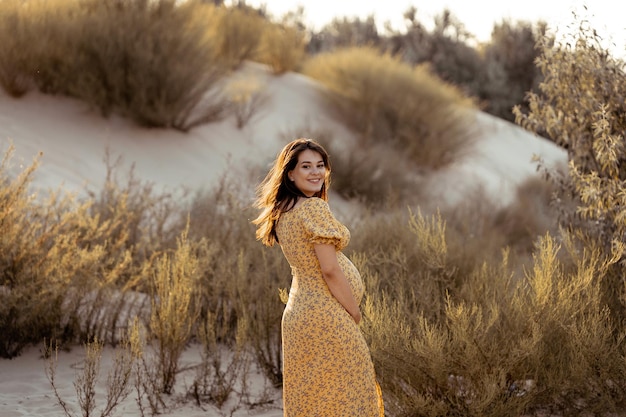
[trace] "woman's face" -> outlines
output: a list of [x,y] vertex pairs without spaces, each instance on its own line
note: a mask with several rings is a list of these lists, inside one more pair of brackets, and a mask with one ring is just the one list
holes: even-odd
[[288,172],[288,176],[289,180],[294,182],[296,187],[306,196],[311,197],[322,189],[326,176],[326,168],[321,154],[310,149],[306,149],[299,154],[296,166],[293,170]]

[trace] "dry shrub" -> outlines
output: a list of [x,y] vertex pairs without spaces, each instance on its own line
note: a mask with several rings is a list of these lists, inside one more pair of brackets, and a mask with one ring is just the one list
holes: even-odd
[[[450,251],[459,267],[463,265],[475,266],[477,260],[491,263],[498,262],[503,248],[508,248],[511,261],[518,269],[530,260],[531,254],[539,238],[549,232],[555,235],[559,234],[558,225],[558,213],[553,204],[554,185],[538,176],[532,176],[518,186],[513,200],[506,205],[494,200],[485,190],[478,189],[457,205],[442,209],[442,215],[446,221]],[[467,271],[467,267],[461,267]]]
[[516,121],[527,129],[547,137],[567,150],[569,163],[567,176],[545,171],[557,187],[557,198],[566,203],[559,206],[561,214],[560,223],[562,227],[579,234],[582,246],[599,246],[608,260],[618,257],[602,281],[605,301],[610,307],[615,319],[621,322],[626,318],[624,275],[626,271],[626,248],[623,241],[626,235],[625,217],[626,197],[624,161],[626,157],[623,134],[626,130],[626,108],[625,104],[626,74],[624,61],[616,59],[603,47],[600,35],[584,20],[580,20],[576,31],[562,43],[556,43],[552,37],[545,36],[540,43],[541,55],[536,62],[544,77],[537,93],[529,94],[529,110],[527,114],[516,108]]
[[44,337],[63,343],[93,340],[94,336],[105,343],[117,344],[129,315],[142,315],[146,298],[133,290],[148,290],[142,272],[143,264],[153,253],[170,246],[169,239],[172,234],[164,224],[172,213],[171,196],[166,195],[156,196],[150,185],[144,185],[130,176],[128,184],[120,186],[113,166],[109,165],[105,186],[100,194],[91,192],[91,198],[81,201],[60,191],[51,192],[45,198],[31,192],[31,180],[36,168],[36,163],[14,175],[10,165],[11,147],[7,152],[0,170],[0,234],[1,296],[0,311],[2,334],[0,341],[0,357],[17,356],[26,345],[40,342]]
[[458,89],[444,83],[432,74],[423,65],[413,68],[396,57],[378,52],[374,48],[361,47],[343,49],[315,56],[306,63],[303,70],[304,74],[318,80],[327,87],[329,102],[336,108],[341,119],[362,136],[366,143],[385,143],[406,153],[413,161],[422,166],[436,169],[453,161],[465,148],[473,137],[471,103]]
[[167,407],[161,388],[160,380],[155,371],[157,367],[153,353],[145,350],[148,343],[148,337],[147,330],[138,317],[134,317],[131,325],[130,336],[132,350],[135,360],[132,367],[133,377],[133,383],[135,394],[135,400],[142,417],[146,415],[148,408],[152,416],[162,413]]
[[179,238],[177,248],[171,255],[167,253],[158,256],[151,267],[151,274],[153,289],[150,328],[150,335],[156,339],[155,353],[156,357],[156,377],[160,391],[165,394],[171,394],[176,380],[180,357],[193,334],[199,314],[197,299],[198,292],[197,287],[199,272],[199,256],[207,254],[207,249],[203,242],[196,244],[189,241],[185,230]]
[[[36,168],[36,163],[28,167],[16,178],[11,178],[8,166],[12,148],[5,155],[0,168],[0,266],[1,275],[0,308],[0,357],[9,358],[19,355],[23,348],[30,343],[39,343],[45,336],[52,337],[74,330],[63,326],[62,295],[66,289],[57,273],[48,278],[47,273],[55,270],[64,272],[63,267],[68,265],[48,262],[42,266],[48,252],[53,251],[59,255],[54,261],[62,260],[64,253],[55,246],[56,224],[47,225],[45,221],[54,218],[56,214],[54,208],[45,209],[38,207],[33,196],[29,194],[30,181]],[[64,250],[69,248],[61,243]]]
[[[523,272],[524,264],[529,260],[537,241],[554,227],[555,215],[549,211],[547,196],[538,194],[533,197],[528,190],[533,185],[521,186],[519,199],[507,207],[502,207],[491,200],[484,192],[478,191],[469,199],[454,207],[441,208],[429,206],[427,202],[408,211],[404,208],[387,208],[383,211],[372,211],[361,218],[352,219],[352,239],[349,248],[352,253],[362,255],[367,259],[367,268],[377,278],[382,288],[399,297],[411,297],[412,302],[420,304],[420,311],[428,318],[439,318],[445,309],[445,293],[455,298],[462,297],[467,277],[484,265],[496,265],[501,262],[503,250],[507,250],[507,259],[518,277]],[[535,211],[546,210],[545,218],[539,221],[531,216],[527,218],[525,210],[531,202]],[[396,284],[412,289],[409,294],[394,294]],[[537,184],[543,192],[547,192],[541,184]],[[436,262],[429,258],[437,258]]]
[[267,24],[263,34],[256,60],[270,66],[274,74],[279,75],[291,71],[298,70],[305,56],[305,50],[306,46],[304,32],[295,27],[285,24],[272,23],[274,24]]
[[89,340],[96,336],[105,343],[117,344],[120,331],[124,330],[127,318],[136,315],[147,321],[149,313],[149,298],[145,294],[150,288],[144,269],[146,261],[159,251],[174,247],[176,230],[171,230],[166,224],[175,213],[174,196],[166,193],[158,194],[151,184],[138,181],[131,168],[124,181],[120,178],[121,158],[112,163],[107,151],[105,158],[107,172],[103,187],[99,192],[87,190],[87,199],[78,206],[70,207],[66,217],[72,220],[71,226],[62,230],[63,236],[71,238],[74,233],[80,237],[72,243],[87,248],[102,248],[101,258],[92,262],[100,262],[97,274],[86,276],[83,282],[73,284],[64,301],[64,308],[69,317],[77,318],[75,325],[79,331],[80,340]]
[[275,386],[280,386],[282,382],[282,365],[280,328],[283,305],[280,300],[278,290],[289,285],[291,278],[290,270],[279,248],[266,249],[255,240],[254,227],[249,220],[255,217],[252,205],[254,191],[245,185],[259,183],[259,179],[246,178],[246,174],[232,172],[233,177],[224,177],[217,187],[209,191],[199,193],[190,206],[190,239],[205,237],[215,243],[214,247],[216,251],[205,267],[200,283],[202,312],[205,316],[209,313],[217,328],[222,329],[218,335],[218,343],[235,344],[239,320],[247,320],[247,339],[258,366]]
[[[249,343],[253,351],[257,365],[274,387],[281,387],[283,378],[282,367],[281,319],[286,300],[281,294],[281,290],[290,285],[291,272],[279,247],[266,251],[262,251],[250,255],[249,259],[254,262],[247,271],[247,288],[240,293],[241,305],[248,320],[254,324],[249,326]],[[260,245],[255,240],[255,244]]]
[[331,155],[332,173],[332,189],[344,198],[357,200],[366,206],[376,208],[390,208],[414,204],[421,199],[420,176],[415,174],[415,168],[402,153],[388,144],[378,143],[354,145],[347,148],[339,146],[335,141],[324,145]]
[[[50,2],[42,0],[36,0],[25,2],[13,2],[18,5],[8,12],[20,21],[21,29],[14,38],[14,42],[20,47],[15,56],[6,55],[6,59],[20,65],[17,69],[32,81],[33,85],[41,91],[52,94],[61,93],[70,93],[69,88],[81,75],[72,74],[78,56],[76,48],[76,36],[80,34],[75,19],[80,17],[78,3],[71,0],[54,0]],[[69,79],[70,74],[77,78]]]
[[532,176],[517,187],[515,198],[511,204],[498,210],[492,218],[493,227],[503,238],[503,245],[511,248],[517,252],[530,253],[539,237],[549,232],[553,235],[558,235],[558,213],[552,205],[555,189],[555,185],[540,177]]
[[23,23],[28,20],[24,15],[25,11],[19,0],[6,0],[0,3],[0,39],[2,39],[0,46],[0,86],[11,96],[16,98],[24,95],[31,88],[29,74],[24,72],[26,58],[24,40],[31,29]]
[[229,80],[225,88],[225,93],[231,103],[234,115],[235,115],[237,128],[241,129],[250,121],[269,100],[269,96],[262,81],[251,75],[241,74]]
[[[105,405],[99,409],[100,417],[113,416],[118,406],[130,395],[133,369],[141,351],[141,346],[137,344],[136,327],[131,327],[121,346],[114,354],[113,363],[109,371],[106,382],[107,395]],[[97,339],[84,344],[85,356],[81,373],[77,373],[74,383],[78,404],[80,408],[80,414],[84,417],[94,416],[97,408],[97,397],[96,384],[98,383],[101,366],[102,353],[104,344]],[[58,403],[67,417],[72,417],[76,415],[60,394],[58,384],[55,379],[57,362],[58,348],[51,343],[45,345],[45,353],[47,360],[45,371]]]
[[[103,334],[115,338],[115,323],[100,322],[97,328],[89,329],[90,318],[100,304],[92,298],[92,294],[100,295],[111,291],[130,270],[130,255],[122,239],[107,235],[109,223],[88,215],[89,203],[76,203],[72,197],[55,192],[42,202],[38,200],[36,194],[30,194],[30,181],[37,165],[31,165],[13,180],[8,172],[8,162],[11,152],[11,148],[7,153],[0,171],[1,230],[2,300],[0,312],[3,336],[0,351],[0,357],[16,356],[29,343],[38,343],[45,337],[62,341],[69,341],[79,337],[86,339]],[[95,321],[101,321],[103,317],[95,317]]]
[[[156,252],[165,249],[172,249],[176,247],[177,239],[184,228],[184,224],[175,229],[171,227],[174,218],[179,215],[179,203],[184,200],[188,193],[186,189],[175,192],[157,190],[153,183],[143,181],[136,177],[133,164],[128,170],[123,170],[123,159],[120,155],[115,160],[107,149],[103,161],[106,167],[105,180],[100,190],[87,189],[88,215],[107,225],[108,239],[123,242],[124,248],[131,251],[134,266],[138,268]],[[132,288],[131,276],[127,276],[126,280]]]
[[[98,339],[105,343],[118,343],[120,331],[131,317],[149,324],[150,354],[136,353],[138,361],[134,366],[137,400],[143,411],[158,413],[168,408],[162,394],[172,392],[179,367],[180,355],[194,337],[207,342],[202,367],[213,374],[204,374],[206,384],[199,384],[198,397],[222,405],[234,394],[250,399],[246,378],[252,357],[275,386],[281,383],[280,320],[283,308],[278,291],[288,285],[291,274],[279,249],[268,252],[254,239],[254,226],[248,221],[253,215],[243,183],[227,183],[198,198],[188,208],[182,200],[174,210],[169,196],[154,196],[151,186],[145,186],[131,177],[125,185],[119,185],[114,171],[109,172],[104,190],[82,203],[52,193],[49,200],[39,200],[28,191],[36,163],[12,180],[8,152],[1,169],[0,218],[3,272],[0,311],[2,356],[17,356],[23,347],[46,338],[63,343]],[[151,314],[131,303],[144,300],[140,292],[151,294]],[[195,321],[199,313],[210,318],[203,331]],[[169,236],[181,230],[176,246],[172,247]],[[237,356],[222,356],[228,347],[236,348]],[[175,219],[166,220],[171,213],[180,213],[180,223]],[[86,387],[90,381],[85,380],[79,384]],[[187,208],[191,217],[182,214]]]
[[19,64],[18,72],[34,80],[39,89],[47,93],[70,95],[84,100],[104,114],[119,113],[147,126],[174,128],[185,131],[198,124],[214,120],[223,116],[225,99],[221,96],[219,84],[228,68],[219,58],[217,45],[206,25],[217,25],[219,20],[214,7],[194,1],[176,2],[172,0],[119,2],[114,0],[91,0],[80,2],[61,0],[45,1],[35,0],[21,3],[13,10],[0,6],[9,16],[4,19],[19,19],[23,29],[16,34],[23,37],[13,41],[21,49],[1,55],[8,62]]
[[[570,236],[564,235],[562,246],[550,237],[543,238],[536,250],[532,267],[526,274],[528,284],[515,299],[518,308],[527,319],[526,329],[533,328],[524,346],[537,348],[537,357],[529,357],[524,364],[532,370],[537,382],[537,388],[534,409],[551,405],[569,415],[581,409],[596,415],[623,409],[624,404],[625,372],[623,360],[616,359],[623,355],[623,331],[617,329],[603,298],[601,278],[611,266],[598,247],[590,247],[580,250]],[[559,250],[565,250],[566,261],[559,261]],[[571,262],[575,266],[569,269],[565,262]]]
[[489,43],[485,45],[482,55],[484,59],[483,67],[485,79],[481,81],[479,92],[481,98],[485,100],[485,111],[493,115],[510,121],[514,121],[513,107],[518,104],[526,108],[525,97],[526,93],[534,89],[538,83],[539,69],[534,65],[539,53],[537,40],[545,34],[548,25],[540,21],[536,24],[520,21],[514,23],[510,21],[505,20],[494,25]]
[[235,69],[239,68],[244,61],[254,59],[260,45],[264,30],[268,24],[262,16],[252,9],[243,5],[225,8],[225,7],[217,8],[218,18],[214,26],[212,35],[217,46],[219,59],[227,64],[230,68]]
[[199,332],[199,336],[202,346],[201,354],[202,360],[189,394],[195,399],[198,406],[206,401],[214,404],[221,410],[233,394],[237,395],[239,400],[231,410],[231,414],[239,407],[241,400],[248,396],[247,378],[250,371],[250,358],[248,354],[248,324],[245,319],[238,320],[235,342],[231,344],[222,345],[220,341],[224,333],[231,330],[222,328],[215,318],[209,311]]
[[[385,291],[391,299],[401,299],[406,305],[432,319],[439,319],[445,309],[445,293],[457,293],[463,279],[482,260],[474,258],[473,263],[468,265],[459,261],[456,254],[450,251],[448,242],[445,237],[446,225],[440,214],[429,217],[422,215],[418,208],[416,216],[399,209],[394,211],[366,216],[352,226],[353,238],[349,247],[351,252],[366,260],[361,266],[369,271],[369,275],[376,277],[376,288],[368,288],[368,292],[380,290]],[[414,238],[418,232],[421,239]]]
[[[571,240],[564,238],[562,247],[548,235],[539,242],[534,253],[533,264],[522,277],[516,273],[516,267],[509,264],[508,251],[504,250],[499,263],[477,261],[473,269],[460,275],[449,252],[445,224],[438,216],[426,217],[419,214],[410,216],[409,228],[413,241],[402,224],[387,225],[385,234],[398,238],[394,246],[378,239],[376,251],[362,251],[354,258],[363,274],[369,294],[366,300],[364,327],[386,399],[386,407],[390,415],[506,416],[549,412],[565,415],[584,412],[601,413],[612,412],[623,405],[626,369],[621,359],[622,343],[613,337],[615,329],[602,302],[598,278],[609,265],[594,248],[579,253]],[[559,260],[560,256],[570,257],[573,269]]]

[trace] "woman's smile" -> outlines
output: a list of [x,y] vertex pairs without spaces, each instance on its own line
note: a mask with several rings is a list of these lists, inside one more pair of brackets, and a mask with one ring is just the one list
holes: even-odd
[[324,183],[327,173],[326,166],[322,157],[318,152],[308,149],[300,153],[296,167],[288,173],[290,181],[294,182],[295,186],[307,197],[311,197],[320,191]]

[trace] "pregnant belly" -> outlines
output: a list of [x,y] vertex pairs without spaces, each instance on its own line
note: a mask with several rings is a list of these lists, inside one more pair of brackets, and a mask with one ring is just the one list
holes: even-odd
[[362,298],[364,294],[364,285],[360,274],[358,270],[350,260],[342,253],[338,251],[338,256],[339,264],[350,285],[353,294],[357,302],[360,303]]

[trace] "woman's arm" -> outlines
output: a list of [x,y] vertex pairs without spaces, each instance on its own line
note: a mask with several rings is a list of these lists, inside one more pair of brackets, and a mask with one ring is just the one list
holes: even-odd
[[321,269],[324,278],[330,290],[333,295],[353,318],[357,325],[361,319],[361,313],[358,305],[352,293],[352,291],[347,279],[340,266],[338,260],[335,246],[328,244],[315,244],[314,247]]

